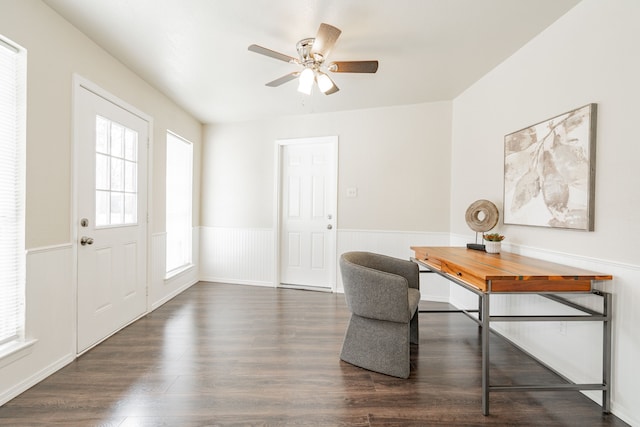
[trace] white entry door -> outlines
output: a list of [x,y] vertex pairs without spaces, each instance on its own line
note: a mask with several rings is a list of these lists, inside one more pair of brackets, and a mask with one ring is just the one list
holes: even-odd
[[280,284],[293,286],[332,289],[335,287],[336,267],[336,252],[337,144],[337,136],[326,138],[310,138],[280,141],[281,188],[280,213]]
[[146,312],[147,264],[147,157],[149,122],[81,85],[77,85],[75,100],[75,163],[76,213],[77,223],[74,228],[77,239],[77,352],[81,353],[114,333]]

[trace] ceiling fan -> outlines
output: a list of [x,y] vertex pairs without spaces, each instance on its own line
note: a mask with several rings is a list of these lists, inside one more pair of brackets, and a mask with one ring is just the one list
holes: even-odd
[[332,94],[340,90],[326,72],[367,73],[376,73],[378,66],[378,60],[358,61],[337,61],[327,64],[325,61],[341,33],[339,29],[326,23],[322,23],[315,38],[306,38],[299,41],[296,45],[299,58],[295,58],[263,47],[255,44],[249,46],[247,50],[304,67],[301,71],[295,71],[270,82],[265,86],[276,87],[299,77],[298,91],[310,95],[314,82],[325,95]]

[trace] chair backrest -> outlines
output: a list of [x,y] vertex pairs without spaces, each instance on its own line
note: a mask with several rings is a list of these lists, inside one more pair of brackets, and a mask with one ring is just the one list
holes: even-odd
[[410,288],[419,289],[419,269],[416,263],[410,261],[371,252],[357,251],[347,252],[342,254],[341,258],[351,263],[362,266],[385,272],[399,275],[407,279]]
[[[342,255],[340,259],[340,265],[347,305],[354,314],[364,317],[397,322],[408,322],[411,317],[408,300],[409,279],[398,273],[405,270],[409,272],[410,280],[417,280],[418,268],[416,264],[411,262],[368,252],[349,252]],[[413,277],[413,269],[411,265],[415,266],[415,279]]]

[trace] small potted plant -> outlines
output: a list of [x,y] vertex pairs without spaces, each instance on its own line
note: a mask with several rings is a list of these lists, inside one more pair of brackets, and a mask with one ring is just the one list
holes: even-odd
[[498,233],[490,233],[485,235],[484,233],[483,238],[486,242],[485,249],[487,253],[500,253],[501,247],[501,241],[504,240],[505,236]]

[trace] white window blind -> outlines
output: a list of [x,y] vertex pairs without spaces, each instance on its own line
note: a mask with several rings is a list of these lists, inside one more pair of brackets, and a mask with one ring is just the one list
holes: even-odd
[[23,338],[24,312],[24,282],[25,272],[24,223],[24,136],[26,91],[25,86],[25,66],[26,62],[24,50],[19,49],[0,37],[0,345]]
[[166,192],[166,271],[169,275],[173,272],[191,264],[192,260],[192,155],[192,143],[171,133],[167,133]]

